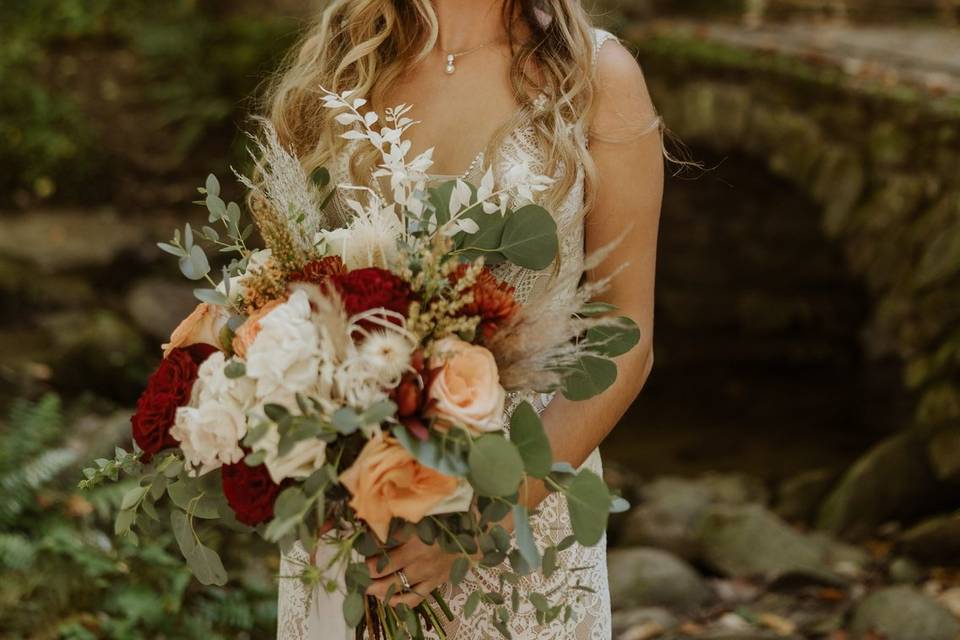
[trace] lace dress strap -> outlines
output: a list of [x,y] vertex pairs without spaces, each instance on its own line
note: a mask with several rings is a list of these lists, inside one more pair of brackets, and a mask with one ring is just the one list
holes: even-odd
[[596,72],[600,51],[605,43],[611,40],[615,40],[619,42],[619,38],[613,34],[603,29],[595,28],[594,31],[594,37],[595,47],[594,45],[593,68]]

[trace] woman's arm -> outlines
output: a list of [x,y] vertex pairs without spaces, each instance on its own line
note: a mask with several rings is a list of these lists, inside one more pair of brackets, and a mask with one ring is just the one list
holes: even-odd
[[[608,259],[587,277],[594,280],[606,277],[618,270],[603,298],[635,321],[641,330],[641,340],[633,350],[617,359],[618,374],[616,383],[602,394],[587,401],[572,402],[558,395],[543,413],[544,426],[552,446],[554,458],[578,467],[613,429],[645,384],[653,365],[653,317],[656,250],[664,177],[664,163],[657,115],[650,99],[642,73],[635,59],[621,44],[613,43],[602,48],[598,62],[598,82],[597,111],[592,125],[590,150],[598,171],[597,201],[585,224],[587,255],[614,242],[620,242]],[[525,500],[530,507],[537,504],[548,494],[541,482],[530,486]]]
[[[591,153],[598,168],[598,200],[586,223],[586,249],[588,253],[616,241],[621,242],[604,264],[588,276],[593,279],[602,278],[621,268],[603,297],[636,322],[642,330],[639,345],[618,360],[618,380],[610,389],[589,401],[572,402],[558,396],[544,413],[544,424],[555,458],[579,467],[619,421],[645,383],[653,363],[652,341],[655,256],[663,182],[663,159],[660,135],[650,125],[657,119],[641,71],[633,57],[620,45],[603,46],[598,63],[599,92],[597,109],[592,128]],[[394,573],[401,568],[420,592],[393,596],[391,604],[404,603],[414,607],[434,588],[446,582],[455,557],[414,538],[392,551],[389,564],[378,571],[373,561],[368,563],[375,581],[367,592],[383,599],[391,585],[400,586]],[[540,481],[529,483],[524,498],[529,507],[538,504],[548,493]]]

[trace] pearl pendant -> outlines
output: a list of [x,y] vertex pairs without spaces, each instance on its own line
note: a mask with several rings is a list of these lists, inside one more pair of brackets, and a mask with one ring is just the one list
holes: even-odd
[[455,64],[455,56],[451,54],[447,56],[447,64],[445,68],[446,75],[451,75],[455,73],[456,69]]

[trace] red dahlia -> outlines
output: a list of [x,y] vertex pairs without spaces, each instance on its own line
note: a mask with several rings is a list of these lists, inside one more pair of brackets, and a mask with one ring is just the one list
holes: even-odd
[[291,282],[306,282],[314,284],[321,285],[331,276],[338,275],[345,273],[346,269],[342,259],[338,256],[328,256],[323,258],[309,262],[300,270],[291,274],[288,280]]
[[273,482],[265,465],[251,466],[242,461],[221,467],[223,491],[229,505],[240,522],[252,526],[256,526],[273,518],[273,510],[274,502],[283,487]]
[[330,280],[342,298],[346,311],[350,315],[377,308],[384,308],[406,316],[413,295],[408,283],[387,270],[371,267],[331,276]]
[[144,453],[143,460],[148,461],[154,455],[163,449],[177,446],[177,441],[170,436],[170,429],[173,425],[177,408],[184,405],[189,401],[199,365],[217,349],[209,345],[198,344],[185,348],[177,348],[162,360],[156,371],[149,377],[146,388],[138,400],[136,411],[131,420],[133,438]]

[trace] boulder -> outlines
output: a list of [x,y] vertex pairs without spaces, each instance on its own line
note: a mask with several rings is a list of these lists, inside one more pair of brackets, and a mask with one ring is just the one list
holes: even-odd
[[691,559],[697,555],[697,531],[701,520],[710,506],[716,504],[737,505],[755,502],[767,502],[767,492],[761,481],[737,474],[710,474],[695,478],[664,477],[649,483],[640,489],[640,502],[629,514],[622,528],[620,542],[625,545],[652,546],[668,550],[684,558]]
[[947,609],[930,597],[910,586],[895,586],[876,591],[862,600],[855,609],[850,627],[851,640],[864,640],[868,638],[880,636],[886,640],[955,640],[960,634],[960,622]]
[[928,446],[928,450],[931,464],[938,478],[945,481],[955,481],[960,480],[960,427],[955,427],[943,430],[934,435]]
[[908,431],[896,435],[882,442],[869,451],[852,466],[826,499],[820,510],[817,522],[818,527],[833,533],[854,536],[866,535],[884,522],[917,515],[930,505],[932,496],[936,496],[937,481],[927,457],[926,444],[919,433]]
[[0,256],[28,262],[46,272],[59,272],[92,267],[102,267],[113,263],[121,253],[142,247],[147,241],[147,229],[141,224],[119,216],[113,211],[104,209],[95,211],[35,211],[22,215],[4,217],[4,233],[0,235]]
[[900,549],[907,554],[924,560],[956,563],[960,557],[960,512],[925,520],[902,533],[898,541]]
[[775,511],[780,516],[791,521],[810,522],[815,516],[818,508],[836,480],[837,474],[829,469],[813,469],[789,478],[783,482],[779,488]]
[[174,282],[158,278],[149,278],[136,283],[128,292],[126,300],[127,311],[136,325],[151,337],[165,341],[170,335],[172,331],[194,308],[199,303],[192,294],[193,286],[185,282]]
[[[656,631],[657,635],[670,631],[676,627],[679,623],[676,617],[666,609],[661,607],[643,607],[632,609],[621,610],[613,613],[613,629],[614,637],[621,638],[628,638],[640,636],[642,632],[652,633]],[[658,637],[651,634],[649,637]]]
[[829,552],[823,541],[803,534],[788,525],[775,515],[759,505],[712,507],[703,520],[699,529],[699,545],[703,561],[722,574],[729,576],[762,576],[771,579],[794,573],[802,573],[830,583],[844,583],[843,579],[831,568]]
[[608,556],[608,569],[612,601],[617,609],[643,607],[664,607],[677,612],[690,612],[704,605],[711,598],[711,593],[698,573],[685,561],[665,551],[643,547],[611,550]]

